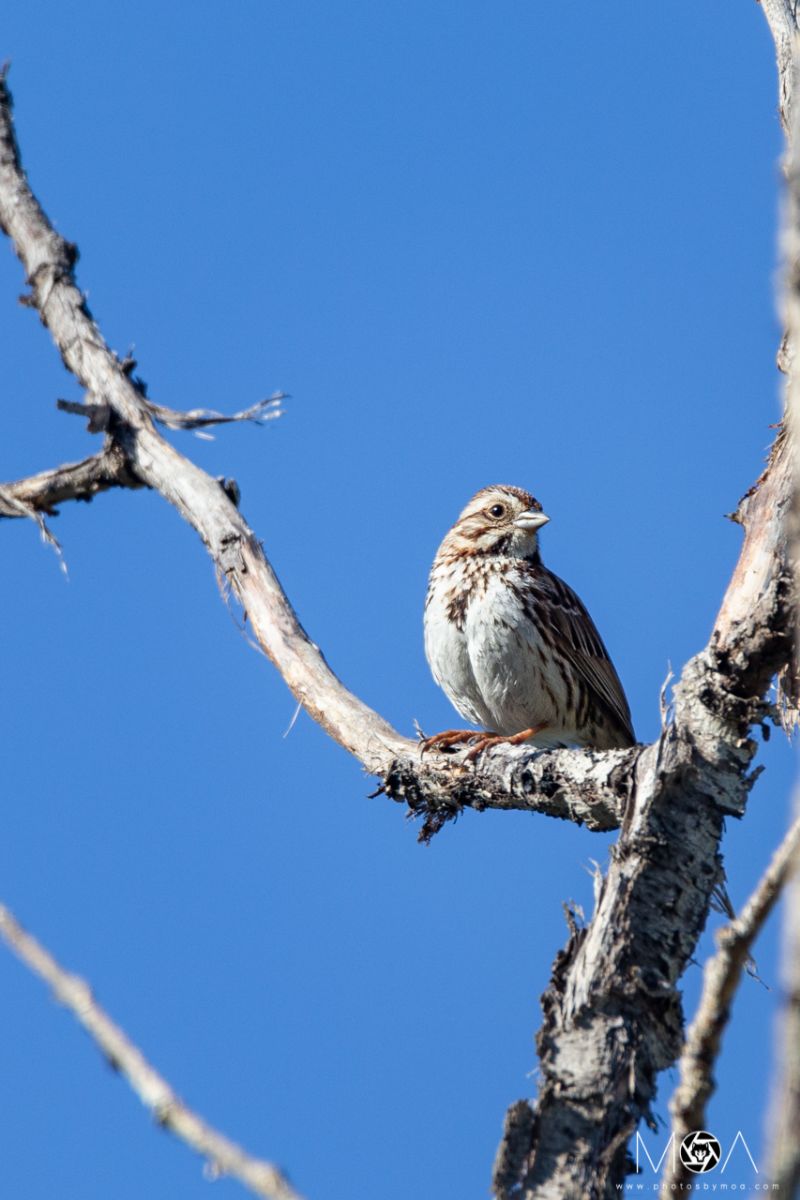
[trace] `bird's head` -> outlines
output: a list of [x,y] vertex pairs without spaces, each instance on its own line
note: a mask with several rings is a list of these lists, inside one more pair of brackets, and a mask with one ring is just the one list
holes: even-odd
[[538,531],[550,519],[542,510],[541,504],[530,494],[516,487],[505,485],[494,485],[483,489],[473,496],[444,540],[440,553],[456,556],[478,554],[534,559],[538,557]]

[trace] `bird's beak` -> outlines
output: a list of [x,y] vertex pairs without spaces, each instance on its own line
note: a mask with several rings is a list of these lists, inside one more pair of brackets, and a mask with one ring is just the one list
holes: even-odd
[[513,522],[514,526],[525,531],[531,532],[535,531],[547,523],[550,519],[547,515],[540,511],[528,510],[519,515]]

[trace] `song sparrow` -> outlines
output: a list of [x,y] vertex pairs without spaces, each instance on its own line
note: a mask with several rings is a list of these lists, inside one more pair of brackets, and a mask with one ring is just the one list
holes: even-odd
[[548,520],[536,498],[514,486],[491,486],[476,493],[441,543],[432,567],[425,607],[425,652],[435,678],[461,715],[487,731],[450,730],[422,741],[425,749],[472,741],[471,759],[496,742],[530,742],[538,747],[591,746],[603,749],[629,746],[635,743],[629,708],[621,683],[585,606],[569,586],[542,565],[537,532]]

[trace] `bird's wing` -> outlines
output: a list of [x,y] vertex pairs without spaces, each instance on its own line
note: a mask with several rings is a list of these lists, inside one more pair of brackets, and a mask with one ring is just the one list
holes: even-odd
[[621,683],[603,642],[586,608],[575,592],[560,578],[541,566],[537,572],[537,583],[546,595],[545,609],[553,624],[553,632],[560,648],[589,689],[629,738],[631,745],[635,743],[629,706]]

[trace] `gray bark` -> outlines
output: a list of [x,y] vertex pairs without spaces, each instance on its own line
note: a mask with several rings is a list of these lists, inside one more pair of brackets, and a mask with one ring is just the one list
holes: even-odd
[[[782,1009],[776,1030],[775,1081],[770,1107],[767,1129],[768,1153],[768,1178],[780,1186],[778,1194],[788,1200],[800,1194],[800,870],[796,869],[787,890],[782,937],[782,959],[781,982],[783,997]],[[795,819],[800,822],[800,792],[795,797]]]
[[[796,869],[787,890],[783,927],[781,976],[782,1008],[776,1031],[774,1079],[767,1129],[769,1177],[779,1188],[779,1195],[788,1197],[800,1196],[800,872]],[[800,337],[800,115],[793,101],[800,62],[798,58],[797,5],[769,0],[764,10],[775,37],[778,59],[783,127],[791,133],[786,175],[789,183],[788,219],[784,242],[787,269],[785,317],[786,329],[784,356],[790,372],[787,393],[787,425],[796,447],[800,445],[800,372],[794,369]],[[800,589],[800,513],[796,499],[788,530],[791,563],[797,585]],[[787,673],[797,690],[800,677],[800,646],[796,646],[794,663]],[[800,820],[800,791],[794,799],[795,820]]]
[[676,691],[674,724],[637,760],[632,800],[589,928],[575,931],[554,964],[550,986],[543,998],[544,1023],[537,1039],[542,1074],[529,1153],[514,1188],[497,1186],[497,1196],[593,1198],[614,1195],[625,1174],[625,1148],[640,1119],[649,1120],[657,1073],[674,1062],[681,1051],[683,1022],[677,982],[692,955],[707,918],[713,889],[723,880],[719,853],[724,811],[743,809],[753,776],[749,769],[756,747],[748,730],[767,714],[761,697],[791,644],[789,591],[780,571],[751,623],[722,638],[687,665]]
[[[684,1138],[693,1131],[706,1129],[707,1104],[715,1089],[714,1068],[721,1049],[723,1036],[730,1018],[734,996],[746,968],[754,974],[754,965],[750,955],[753,944],[797,864],[797,854],[800,843],[800,813],[795,819],[754,892],[738,916],[716,933],[717,952],[705,963],[703,989],[697,1013],[688,1032],[680,1063],[680,1082],[670,1102],[674,1146],[678,1148]],[[692,1182],[692,1175],[674,1155],[665,1170],[664,1185],[667,1190],[673,1191]],[[786,1120],[791,1120],[793,1106],[781,1104],[778,1123],[787,1133],[793,1131],[794,1157],[797,1162],[797,1120],[787,1127]],[[782,1186],[781,1195],[792,1194]],[[794,1059],[800,1050],[800,1039]]]
[[[494,1181],[498,1197],[611,1197],[625,1175],[625,1145],[640,1119],[648,1119],[658,1071],[673,1062],[682,1048],[682,1017],[676,985],[705,924],[713,890],[722,877],[719,853],[723,807],[743,810],[753,776],[749,767],[756,749],[750,730],[768,714],[763,698],[774,675],[783,681],[782,718],[789,729],[797,722],[796,617],[795,581],[787,550],[787,530],[797,490],[793,440],[780,429],[767,468],[741,502],[735,516],[745,533],[742,550],[707,648],[687,665],[675,693],[674,724],[638,759],[630,804],[589,929],[574,931],[565,950],[557,957],[550,986],[543,999],[544,1023],[538,1041],[543,1080],[535,1108],[527,1159],[515,1145],[516,1176],[510,1184],[508,1170]],[[785,130],[791,127],[795,76],[792,59],[796,27],[794,7],[780,0],[765,0],[764,9],[777,47],[781,115]],[[786,370],[793,366],[795,338],[786,338],[779,361]],[[800,294],[793,278],[791,295]]]
[[125,455],[112,441],[98,454],[74,464],[69,464],[14,482],[0,485],[0,517],[11,518],[26,517],[38,513],[55,515],[58,505],[71,500],[91,501],[97,494],[113,487],[141,487],[140,483],[130,472]]
[[243,606],[259,643],[301,703],[329,734],[381,779],[380,790],[425,816],[424,838],[465,807],[527,808],[606,829],[622,826],[589,928],[576,928],[556,961],[543,1003],[544,1021],[538,1040],[542,1080],[534,1113],[518,1102],[509,1115],[494,1184],[499,1197],[591,1198],[611,1195],[624,1174],[626,1143],[641,1118],[649,1119],[658,1072],[676,1060],[682,1044],[682,1015],[676,987],[705,922],[713,889],[721,880],[719,846],[725,814],[743,814],[757,746],[750,732],[774,714],[764,697],[771,680],[792,661],[793,595],[785,554],[784,522],[793,494],[793,467],[786,437],[778,435],[767,469],[737,510],[745,534],[742,553],[706,649],[687,664],[675,692],[674,715],[653,746],[618,752],[532,751],[523,747],[497,747],[472,766],[459,754],[421,756],[418,748],[344,687],[300,624],[257,539],[239,511],[231,492],[174,449],[155,428],[152,409],[128,369],[106,345],[74,280],[75,250],[52,229],[21,171],[5,81],[0,86],[0,221],[23,263],[33,305],[52,335],[65,364],[109,416],[107,430],[134,480],[161,493],[202,537],[221,581]]
[[171,1086],[150,1064],[139,1049],[99,1005],[87,983],[64,969],[44,947],[24,929],[5,905],[0,905],[0,937],[26,966],[52,989],[53,996],[71,1013],[93,1040],[111,1068],[121,1073],[161,1127],[171,1132],[206,1160],[206,1173],[211,1180],[224,1175],[237,1179],[255,1195],[270,1200],[302,1200],[283,1173],[273,1164],[255,1158],[222,1134],[186,1105]]

